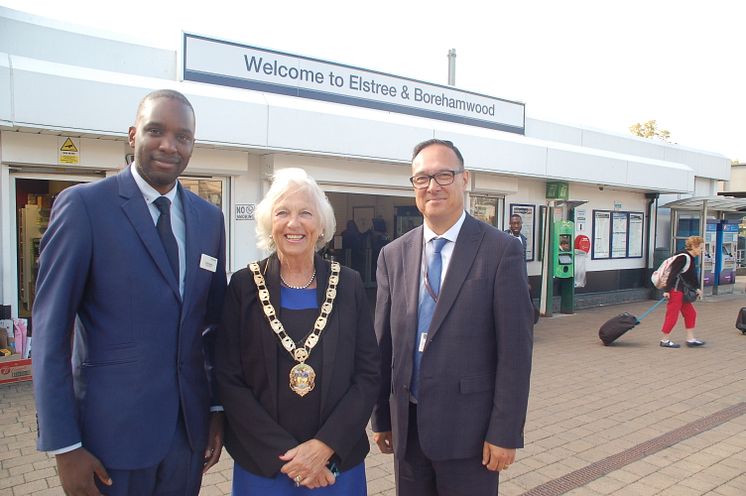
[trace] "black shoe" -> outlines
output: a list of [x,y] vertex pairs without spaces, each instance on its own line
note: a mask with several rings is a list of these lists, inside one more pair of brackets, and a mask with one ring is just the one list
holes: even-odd
[[705,345],[705,342],[697,339],[693,340],[695,341],[686,341],[687,348],[688,347],[699,347]]
[[675,343],[674,342],[669,340],[664,340],[666,341],[660,341],[659,345],[662,347],[673,348],[680,348],[680,345]]

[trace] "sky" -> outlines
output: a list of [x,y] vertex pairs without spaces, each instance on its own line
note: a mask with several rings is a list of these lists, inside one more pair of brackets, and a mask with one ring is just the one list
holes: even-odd
[[672,134],[670,141],[685,147],[715,152],[746,163],[746,59],[743,48],[743,18],[738,0],[562,0],[461,0],[453,2],[438,0],[382,0],[359,2],[348,0],[177,1],[0,0],[2,6],[105,32],[122,34],[137,42],[177,49],[184,31],[439,84],[447,84],[447,50],[456,49],[456,86],[461,89],[525,103],[527,117],[629,135],[629,125],[653,119]]

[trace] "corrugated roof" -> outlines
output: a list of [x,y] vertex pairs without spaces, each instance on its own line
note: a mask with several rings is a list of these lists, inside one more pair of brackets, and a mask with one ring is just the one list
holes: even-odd
[[661,206],[666,208],[688,210],[702,210],[705,204],[708,210],[727,211],[733,212],[746,211],[746,198],[740,198],[729,196],[710,196],[706,197],[693,197],[680,199],[669,202]]

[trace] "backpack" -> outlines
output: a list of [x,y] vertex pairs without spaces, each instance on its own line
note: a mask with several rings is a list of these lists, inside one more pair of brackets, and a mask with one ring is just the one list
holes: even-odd
[[660,266],[651,276],[651,280],[654,286],[659,289],[664,289],[669,277],[671,270],[671,266],[674,260],[679,256],[685,256],[686,258],[685,264],[681,272],[685,272],[689,269],[690,261],[689,257],[683,253],[679,253],[668,258],[663,261]]

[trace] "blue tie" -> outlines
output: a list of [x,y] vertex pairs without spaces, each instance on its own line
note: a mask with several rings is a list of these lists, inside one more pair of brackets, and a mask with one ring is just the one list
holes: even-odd
[[[424,296],[418,310],[418,324],[414,350],[412,378],[410,388],[411,395],[416,399],[418,390],[419,372],[423,351],[421,351],[421,342],[424,334],[428,333],[436,305],[436,301],[426,287]],[[433,295],[438,296],[441,282],[442,262],[441,251],[443,247],[448,240],[444,238],[435,238],[430,241],[432,248],[430,255],[428,256],[427,279],[431,291]]]
[[175,237],[173,233],[170,215],[170,207],[171,203],[169,199],[164,196],[160,196],[153,202],[160,212],[157,222],[156,227],[168,258],[173,272],[178,282],[179,279],[179,266],[178,245]]

